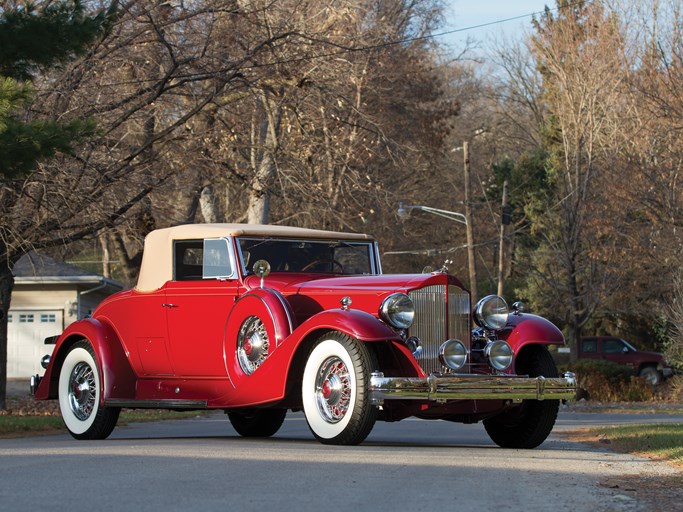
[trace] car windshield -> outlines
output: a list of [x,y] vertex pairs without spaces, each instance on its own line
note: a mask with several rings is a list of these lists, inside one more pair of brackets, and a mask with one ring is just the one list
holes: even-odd
[[294,272],[327,273],[351,275],[360,274],[374,274],[373,244],[369,242],[359,242],[308,240],[286,240],[266,238],[238,238],[242,268],[245,273],[253,273],[253,264],[259,260],[267,260],[273,272]]

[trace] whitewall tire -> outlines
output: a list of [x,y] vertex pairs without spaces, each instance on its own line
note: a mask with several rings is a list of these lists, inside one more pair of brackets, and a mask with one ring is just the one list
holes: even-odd
[[309,355],[305,366],[302,383],[302,397],[304,413],[310,429],[317,439],[326,444],[352,445],[362,442],[373,428],[377,415],[377,410],[370,402],[367,389],[374,359],[371,353],[363,343],[339,332],[330,332],[319,338]]
[[116,425],[120,408],[106,408],[101,405],[101,378],[93,349],[87,341],[80,341],[71,347],[62,365],[59,377],[59,402],[62,418],[67,429],[75,439],[103,439],[109,436]]

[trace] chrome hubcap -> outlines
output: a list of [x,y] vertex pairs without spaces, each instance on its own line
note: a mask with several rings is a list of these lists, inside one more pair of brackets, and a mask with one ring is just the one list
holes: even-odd
[[344,418],[348,411],[351,399],[352,386],[348,369],[342,360],[337,357],[330,357],[324,361],[320,368],[315,382],[316,390],[316,401],[317,407],[323,419],[329,423],[336,423],[340,421]]
[[243,323],[238,334],[237,347],[237,352],[239,364],[245,374],[250,375],[265,361],[269,354],[269,340],[265,325],[257,316],[249,316]]
[[73,413],[79,420],[83,421],[88,419],[94,410],[96,397],[96,384],[95,375],[89,364],[82,362],[76,365],[71,373],[69,380],[69,388],[68,399],[70,408]]

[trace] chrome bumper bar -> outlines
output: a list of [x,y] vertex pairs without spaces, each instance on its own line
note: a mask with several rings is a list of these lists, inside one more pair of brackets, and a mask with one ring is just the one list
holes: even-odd
[[524,376],[456,374],[444,375],[432,374],[426,378],[386,377],[380,372],[372,372],[369,389],[371,401],[375,404],[379,404],[388,399],[435,401],[440,402],[451,400],[474,399],[509,399],[513,400],[534,399],[538,400],[549,399],[559,399],[572,400],[576,398],[577,387],[575,374],[568,372],[559,378],[530,377]]

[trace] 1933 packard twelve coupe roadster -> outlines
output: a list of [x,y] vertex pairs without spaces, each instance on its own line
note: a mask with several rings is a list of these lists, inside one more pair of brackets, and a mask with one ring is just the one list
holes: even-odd
[[63,420],[71,435],[78,439],[104,439],[114,430],[121,408],[224,409],[236,431],[243,436],[264,437],[277,433],[288,410],[302,410],[313,435],[323,443],[348,445],[363,442],[377,420],[396,421],[412,416],[466,423],[481,421],[492,440],[502,447],[533,448],[544,442],[554,426],[560,400],[573,399],[577,390],[573,373],[559,377],[547,346],[564,344],[562,333],[549,321],[513,307],[511,313],[502,297],[489,295],[470,307],[470,294],[458,280],[443,271],[422,274],[382,275],[377,242],[366,235],[266,225],[198,224],[156,230],[147,235],[137,287],[104,300],[90,317],[74,322],[56,339],[53,353],[44,359],[45,375],[31,378],[36,400],[58,399]]

